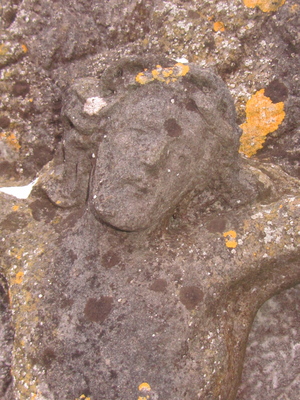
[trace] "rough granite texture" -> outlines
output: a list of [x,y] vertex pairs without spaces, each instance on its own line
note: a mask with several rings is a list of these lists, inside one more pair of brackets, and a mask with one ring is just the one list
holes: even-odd
[[[299,123],[300,116],[299,57],[300,44],[299,27],[300,4],[297,0],[167,1],[153,0],[103,1],[55,0],[8,0],[2,4],[0,55],[1,78],[0,145],[0,186],[22,186],[38,176],[39,180],[28,200],[22,200],[0,193],[1,255],[0,284],[0,397],[6,400],[146,400],[227,400],[262,399],[299,400],[299,370],[297,361],[299,321],[298,301],[300,230],[299,162],[300,156]],[[251,150],[239,146],[239,137],[250,132]],[[245,351],[247,364],[242,375]]]
[[296,399],[300,388],[300,372],[299,368],[300,346],[300,333],[299,329],[300,317],[300,305],[299,303],[300,285],[288,290],[274,297],[265,303],[259,310],[252,327],[247,348],[241,384],[237,396],[237,400],[253,400],[257,399],[259,393],[259,398],[263,400],[276,399],[285,400],[292,399]]

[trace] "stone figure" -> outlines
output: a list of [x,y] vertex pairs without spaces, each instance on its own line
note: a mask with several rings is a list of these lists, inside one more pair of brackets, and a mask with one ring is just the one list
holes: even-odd
[[15,307],[21,307],[15,319],[15,341],[12,371],[16,399],[61,400],[88,398],[95,400],[121,399],[234,400],[239,380],[247,338],[254,315],[262,303],[275,293],[299,282],[299,244],[300,203],[296,181],[275,166],[242,159],[238,152],[240,130],[236,124],[233,101],[223,82],[217,76],[194,65],[148,66],[146,62],[126,60],[109,70],[100,78],[80,78],[68,89],[63,108],[65,133],[54,159],[44,170],[35,195],[43,199],[44,213],[37,210],[37,199],[28,204],[33,216],[29,249],[12,274],[19,273],[19,286],[11,292]]

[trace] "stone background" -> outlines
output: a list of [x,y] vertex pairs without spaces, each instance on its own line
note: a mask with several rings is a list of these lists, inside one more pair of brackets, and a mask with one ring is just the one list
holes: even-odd
[[254,400],[258,399],[267,400],[273,399],[286,400],[296,400],[300,385],[300,370],[299,366],[300,338],[299,326],[300,322],[300,305],[299,303],[300,285],[288,290],[272,298],[264,304],[258,312],[253,324],[249,338],[241,384],[237,396],[237,400]]

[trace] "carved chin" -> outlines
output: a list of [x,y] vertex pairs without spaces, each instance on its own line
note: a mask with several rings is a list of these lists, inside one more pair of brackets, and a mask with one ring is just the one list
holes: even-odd
[[151,226],[153,222],[144,214],[138,213],[130,214],[125,210],[119,210],[114,212],[110,210],[98,209],[94,205],[94,211],[98,219],[106,224],[111,226],[119,230],[131,232],[138,231],[146,229]]
[[129,232],[143,230],[149,228],[155,221],[155,215],[153,216],[153,207],[146,203],[141,201],[138,203],[124,202],[122,205],[120,201],[115,201],[111,199],[104,201],[100,199],[94,198],[92,202],[92,208],[97,218],[103,222],[117,229]]

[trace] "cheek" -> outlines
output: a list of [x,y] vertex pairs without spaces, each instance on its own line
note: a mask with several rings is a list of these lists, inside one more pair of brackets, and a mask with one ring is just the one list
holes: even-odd
[[95,194],[109,189],[112,190],[124,188],[124,193],[120,192],[118,196],[128,196],[128,190],[127,185],[133,185],[132,193],[135,193],[135,189],[141,201],[144,197],[148,199],[158,197],[163,198],[166,202],[171,200],[172,196],[182,189],[186,189],[194,175],[195,171],[194,154],[191,154],[191,150],[186,148],[186,142],[178,141],[174,141],[170,144],[162,140],[151,143],[134,143],[122,140],[119,141],[115,140],[112,142],[102,142],[99,146],[94,174],[93,185],[93,190]]

